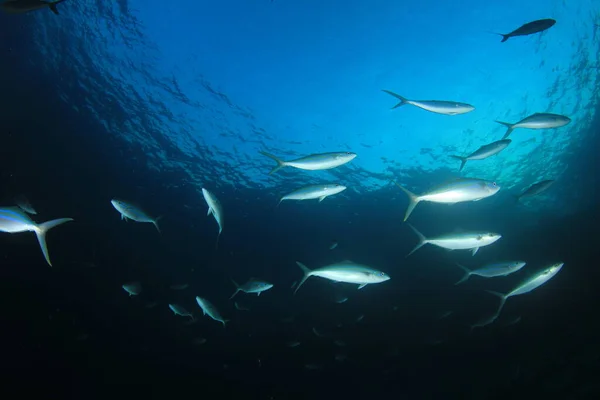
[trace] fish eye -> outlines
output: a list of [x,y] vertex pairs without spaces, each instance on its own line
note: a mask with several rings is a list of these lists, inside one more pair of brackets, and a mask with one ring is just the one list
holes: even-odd
[[496,187],[497,185],[497,183],[496,182],[492,182],[492,186]]
[[385,277],[385,273],[384,272],[380,272],[379,275],[383,277],[384,275]]

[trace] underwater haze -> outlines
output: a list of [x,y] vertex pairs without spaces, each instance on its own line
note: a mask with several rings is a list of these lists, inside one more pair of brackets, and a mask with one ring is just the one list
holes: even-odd
[[[63,397],[93,396],[88,388],[136,385],[138,392],[158,396],[154,388],[212,399],[369,398],[389,397],[415,399],[594,398],[599,392],[600,348],[597,343],[597,240],[600,127],[600,4],[595,1],[405,1],[229,0],[213,1],[65,0],[54,5],[36,0],[0,0],[0,118],[2,137],[0,209],[0,308],[5,376],[34,380],[68,392]],[[46,260],[36,237],[47,220],[74,219],[48,230]],[[472,273],[493,263],[520,260],[527,263],[521,269]],[[13,8],[26,3],[40,8],[25,12]]]

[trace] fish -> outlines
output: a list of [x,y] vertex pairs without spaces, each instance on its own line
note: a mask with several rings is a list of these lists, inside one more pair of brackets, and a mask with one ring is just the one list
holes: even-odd
[[524,197],[529,197],[537,195],[543,192],[549,188],[554,182],[554,180],[545,180],[533,184],[518,196],[515,196],[517,201]]
[[304,275],[294,291],[294,295],[310,276],[315,276],[337,282],[352,283],[359,285],[358,290],[369,284],[377,284],[391,279],[385,272],[379,271],[365,265],[357,264],[348,260],[340,262],[312,270],[308,269],[305,265],[297,261],[296,263],[304,273]]
[[185,283],[183,284],[175,284],[170,286],[170,289],[175,290],[184,290],[188,288],[189,286],[190,285]]
[[318,199],[319,203],[327,197],[337,194],[347,189],[347,187],[339,184],[331,183],[326,184],[308,185],[298,189],[290,193],[283,196],[279,201],[278,205],[285,200],[307,200]]
[[498,292],[487,290],[488,293],[498,296],[501,301],[498,310],[496,311],[494,320],[498,317],[504,306],[507,299],[514,296],[528,293],[541,286],[554,277],[562,268],[564,264],[563,262],[559,262],[550,265],[531,277],[507,294],[503,294]]
[[509,38],[519,36],[525,36],[533,34],[542,32],[550,28],[556,24],[556,20],[552,19],[541,19],[534,21],[530,22],[523,25],[511,32],[507,34],[497,34],[503,37],[501,42],[506,42]]
[[27,198],[23,195],[17,195],[14,200],[16,205],[20,208],[27,213],[31,215],[36,215],[37,213]]
[[499,262],[488,264],[476,270],[471,270],[462,265],[457,263],[456,265],[462,269],[465,273],[461,279],[454,284],[457,285],[464,282],[470,278],[470,276],[475,275],[487,278],[505,276],[518,271],[526,265],[526,262],[522,261],[505,261],[503,262]]
[[269,153],[260,150],[260,154],[261,154],[274,160],[278,164],[268,173],[271,175],[276,172],[285,167],[291,167],[303,170],[308,170],[312,171],[321,170],[326,170],[338,167],[351,161],[358,156],[357,154],[352,152],[334,152],[314,154],[288,161],[285,161]]
[[49,230],[57,226],[74,220],[71,218],[61,218],[52,220],[39,224],[35,223],[23,210],[18,207],[2,207],[0,210],[0,232],[13,233],[17,233],[31,231],[35,233],[44,256],[49,266],[53,267],[50,259],[46,241],[46,235]]
[[140,282],[136,281],[135,282],[131,282],[126,284],[123,284],[122,287],[129,295],[130,297],[133,296],[139,295],[141,293],[142,289]]
[[410,224],[407,225],[415,232],[419,239],[418,243],[415,247],[406,257],[407,257],[426,244],[430,244],[450,250],[471,250],[473,256],[477,253],[480,247],[491,245],[502,237],[500,234],[489,232],[477,232],[455,233],[447,234],[433,238],[427,238],[420,233],[415,227]]
[[472,178],[461,178],[442,184],[434,188],[430,191],[421,195],[416,195],[403,187],[394,181],[391,181],[409,196],[409,203],[404,218],[404,222],[408,219],[414,209],[419,202],[424,201],[437,203],[452,204],[469,201],[477,201],[491,196],[495,194],[500,190],[500,186],[496,182]]
[[400,102],[391,108],[394,109],[409,104],[433,113],[448,115],[458,115],[467,113],[472,111],[476,108],[469,104],[452,101],[430,100],[410,100],[393,92],[386,90],[381,90],[384,92],[400,100]]
[[156,228],[159,233],[161,233],[158,223],[162,216],[154,218],[151,217],[137,205],[118,199],[112,199],[111,203],[116,210],[121,214],[121,219],[126,221],[129,219],[137,222],[146,223],[152,223]]
[[175,313],[173,314],[186,317],[191,317],[192,322],[193,321],[195,320],[193,314],[186,310],[183,306],[176,304],[168,304],[169,308]]
[[334,241],[330,244],[329,249],[329,250],[333,250],[334,249],[338,246],[338,242],[336,241]]
[[16,14],[25,13],[45,8],[49,8],[54,14],[59,15],[57,5],[61,3],[66,0],[49,1],[35,0],[6,0],[0,4],[0,8],[7,13]]
[[518,128],[533,129],[543,129],[558,128],[569,124],[572,120],[568,117],[563,115],[548,113],[535,113],[515,123],[510,123],[496,120],[496,122],[508,128],[502,139],[506,139],[511,134],[513,130]]
[[202,188],[202,193],[205,200],[208,206],[207,216],[212,214],[218,224],[219,229],[216,244],[216,248],[218,248],[219,240],[221,234],[223,229],[224,219],[223,213],[223,209],[220,202],[215,195],[204,188]]
[[472,160],[482,160],[497,154],[503,150],[511,143],[511,139],[503,139],[482,146],[478,149],[466,156],[451,155],[450,157],[457,159],[461,161],[461,165],[458,171],[462,171],[467,161]]
[[268,282],[253,278],[250,278],[244,285],[238,285],[232,278],[232,281],[236,288],[235,292],[232,295],[229,299],[231,299],[236,296],[237,293],[241,291],[247,293],[256,293],[258,297],[263,292],[271,289],[274,285]]
[[299,341],[293,340],[291,341],[289,341],[285,344],[289,347],[293,348],[299,346],[301,343]]
[[250,309],[241,305],[237,302],[234,302],[234,305],[237,310],[242,311],[250,311]]
[[214,320],[222,323],[224,327],[229,320],[225,320],[220,314],[216,307],[210,302],[204,298],[196,296],[196,301],[197,303],[203,311],[203,315],[207,315]]

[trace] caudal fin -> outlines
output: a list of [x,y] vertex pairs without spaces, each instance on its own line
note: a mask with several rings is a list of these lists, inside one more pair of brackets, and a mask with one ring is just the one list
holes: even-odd
[[394,181],[391,181],[399,188],[406,193],[409,199],[409,203],[406,210],[404,220],[405,221],[407,220],[418,203],[421,201],[419,197],[413,193],[403,187]]
[[501,312],[505,304],[507,297],[507,296],[501,293],[493,291],[487,290],[485,291],[496,296],[500,298],[501,300],[498,309],[494,315],[494,320],[497,319]]
[[238,284],[232,279],[231,280],[234,285],[235,285],[236,289],[235,291],[229,299],[231,299],[236,296],[236,295],[240,290],[240,288]]
[[296,263],[302,270],[304,274],[302,278],[296,287],[294,293],[295,295],[298,290],[309,277],[310,275],[311,270],[309,269],[303,264],[297,261]]
[[467,280],[468,280],[471,275],[471,270],[465,267],[460,264],[456,263],[456,265],[462,269],[465,273],[461,279],[454,284],[457,285],[462,283]]
[[406,224],[415,232],[415,233],[418,237],[419,241],[417,245],[415,246],[411,252],[406,255],[406,257],[410,256],[412,254],[417,250],[427,243],[428,243],[428,241],[424,235],[419,232],[416,228],[409,223]]
[[46,235],[49,230],[57,226],[67,222],[73,221],[73,218],[62,218],[48,221],[37,226],[35,232],[42,251],[47,262],[51,267],[52,265],[49,256],[46,241]]
[[510,35],[506,34],[498,34],[501,35],[503,37],[501,41],[501,43],[507,41],[510,37]]
[[161,233],[161,232],[160,228],[157,222],[163,218],[163,216],[157,216],[152,222],[153,224],[156,228],[160,235]]
[[287,165],[286,162],[282,160],[276,156],[266,152],[262,151],[259,152],[259,153],[274,160],[277,164],[269,173],[269,175],[271,175]]
[[506,139],[512,132],[514,129],[514,125],[510,123],[505,122],[496,120],[495,122],[496,122],[507,127],[507,130],[504,135],[502,139]]
[[57,5],[61,3],[66,0],[60,0],[52,2],[48,5],[50,9],[54,14],[59,15],[58,8],[57,10]]
[[462,171],[467,161],[467,158],[465,157],[454,155],[449,156],[455,159],[457,159],[461,161],[461,165],[460,166],[459,171]]
[[386,90],[381,90],[386,93],[387,93],[400,100],[400,102],[393,107],[391,108],[393,109],[397,108],[406,104],[408,104],[409,100],[393,92]]

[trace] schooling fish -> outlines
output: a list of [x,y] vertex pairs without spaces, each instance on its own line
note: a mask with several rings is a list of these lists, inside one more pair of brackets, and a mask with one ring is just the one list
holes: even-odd
[[35,233],[44,256],[48,264],[52,266],[50,260],[46,242],[46,235],[49,230],[59,225],[74,220],[71,218],[62,218],[53,220],[40,224],[36,224],[23,210],[18,207],[7,207],[3,208],[0,208],[0,232],[17,233],[31,231]]
[[219,312],[214,305],[204,298],[196,296],[196,301],[202,310],[203,311],[203,315],[207,315],[214,320],[222,323],[224,327],[229,320],[223,319]]
[[48,7],[54,14],[58,15],[59,13],[56,6],[66,0],[49,1],[35,0],[7,0],[0,4],[0,8],[4,11],[8,13],[16,14],[25,13],[37,10]]
[[391,279],[386,273],[373,269],[365,265],[360,265],[348,260],[337,263],[333,264],[313,270],[308,269],[303,263],[295,262],[302,270],[304,275],[294,291],[294,295],[307,279],[312,276],[316,276],[337,282],[352,283],[359,285],[358,290],[369,284],[374,284],[383,282]]
[[535,113],[515,123],[504,122],[496,120],[494,121],[507,127],[507,130],[503,137],[504,140],[511,134],[513,130],[518,128],[533,129],[545,129],[562,127],[570,123],[571,119],[567,116],[549,113]]
[[307,200],[318,199],[318,203],[322,201],[327,197],[337,194],[345,190],[347,187],[342,185],[333,183],[328,184],[310,185],[305,186],[283,196],[279,201],[278,205],[285,200]]
[[414,209],[419,202],[424,201],[437,203],[452,204],[470,201],[477,201],[495,194],[501,189],[495,182],[472,178],[460,178],[438,186],[427,193],[421,195],[417,195],[409,191],[395,182],[392,182],[409,196],[409,204],[405,213],[404,222],[408,219]]
[[140,294],[142,290],[142,288],[140,282],[136,281],[132,282],[122,285],[122,287],[129,295],[130,296],[135,296]]
[[552,27],[557,21],[553,19],[542,19],[527,23],[507,34],[497,34],[503,37],[502,42],[506,42],[509,38],[519,36],[525,36],[541,32],[546,30]]
[[503,150],[511,143],[511,139],[503,139],[498,141],[481,146],[480,148],[470,154],[466,156],[460,156],[454,155],[450,156],[461,161],[461,165],[458,171],[461,171],[465,165],[467,161],[472,160],[482,160],[497,154]]
[[391,108],[394,109],[407,104],[412,105],[417,107],[434,113],[448,115],[455,115],[464,114],[472,111],[476,108],[469,104],[452,101],[430,100],[410,100],[393,92],[386,90],[382,90],[382,91],[391,95],[400,100],[400,102]]
[[202,193],[205,200],[208,206],[207,216],[211,214],[213,215],[217,223],[218,223],[219,229],[217,237],[216,246],[218,248],[219,239],[223,229],[224,219],[223,210],[222,206],[220,202],[215,195],[204,188],[202,188]]
[[253,278],[252,278],[242,285],[239,285],[232,279],[233,284],[237,287],[235,291],[230,298],[231,300],[238,293],[241,291],[247,293],[256,293],[258,297],[263,292],[268,290],[272,288],[274,285],[268,282]]
[[158,222],[162,217],[153,218],[149,216],[146,212],[136,205],[119,199],[112,199],[111,203],[116,210],[121,214],[121,219],[127,220],[129,219],[137,222],[148,223],[152,223],[156,228],[159,233],[161,232],[159,227]]
[[273,155],[266,152],[260,151],[261,154],[274,160],[278,164],[268,173],[270,175],[285,167],[291,167],[304,170],[325,170],[337,167],[352,161],[357,155],[357,154],[350,152],[333,152],[329,153],[313,154],[293,160],[285,161]]
[[175,313],[173,314],[186,317],[190,317],[194,322],[194,318],[193,314],[188,311],[182,306],[178,304],[168,304],[169,308]]
[[522,193],[519,195],[515,197],[517,201],[524,197],[529,197],[537,195],[543,192],[549,188],[554,182],[554,180],[545,180],[533,184],[527,189]]
[[473,256],[477,253],[480,247],[491,245],[502,237],[500,234],[489,232],[480,232],[454,233],[443,235],[433,238],[427,238],[423,235],[414,227],[410,224],[407,225],[415,232],[419,239],[418,243],[415,247],[406,257],[407,257],[426,244],[430,244],[450,250],[471,250]]
[[464,282],[470,278],[470,276],[475,275],[487,278],[503,276],[506,276],[513,273],[518,271],[523,268],[526,264],[526,262],[520,261],[509,261],[505,262],[499,262],[488,264],[482,267],[475,270],[471,270],[457,263],[456,265],[462,269],[465,273],[461,279],[454,284],[457,285]]

